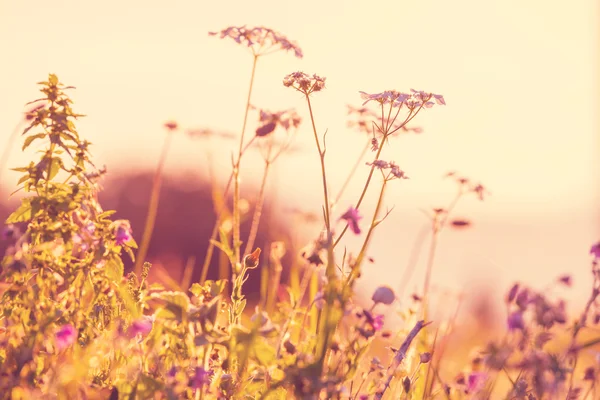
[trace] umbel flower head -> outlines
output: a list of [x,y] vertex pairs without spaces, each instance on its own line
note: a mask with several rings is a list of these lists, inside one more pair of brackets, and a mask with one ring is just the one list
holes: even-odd
[[293,42],[280,33],[268,28],[262,27],[256,27],[250,28],[245,26],[238,27],[229,27],[219,32],[209,32],[210,37],[218,35],[222,38],[229,37],[239,44],[243,44],[250,48],[255,56],[270,54],[280,50],[293,51],[295,56],[299,58],[303,57],[302,50]]
[[405,106],[411,109],[424,107],[425,108],[432,108],[435,104],[442,105],[447,105],[442,95],[411,89],[411,94],[404,93],[394,90],[390,90],[379,93],[370,94],[360,91],[361,97],[364,101],[363,106],[371,101],[375,101],[381,105],[390,104],[394,107],[400,107]]
[[315,74],[314,73],[312,77],[307,74],[299,71],[291,73],[284,77],[283,84],[286,87],[291,87],[308,96],[310,94],[314,92],[320,91],[325,88],[325,82],[326,78],[322,78]]

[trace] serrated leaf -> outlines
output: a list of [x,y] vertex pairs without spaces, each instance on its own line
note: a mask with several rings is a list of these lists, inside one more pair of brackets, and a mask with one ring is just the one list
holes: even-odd
[[48,82],[49,84],[54,86],[58,84],[58,79],[56,75],[54,74],[49,74]]
[[26,222],[32,219],[33,213],[32,207],[30,199],[24,198],[22,202],[18,209],[16,210],[7,218],[6,223],[8,224],[20,222]]
[[29,147],[34,140],[39,139],[45,138],[46,134],[44,133],[40,133],[38,134],[33,135],[26,137],[26,138],[22,147],[22,150],[24,150]]
[[60,169],[60,168],[63,164],[61,159],[57,157],[53,157],[51,163],[49,173],[47,180],[52,180],[58,173]]

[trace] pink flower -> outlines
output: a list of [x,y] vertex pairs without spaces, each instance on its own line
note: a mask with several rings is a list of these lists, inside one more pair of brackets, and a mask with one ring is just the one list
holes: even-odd
[[593,255],[595,261],[598,261],[600,258],[600,242],[598,242],[592,246],[590,250],[590,254]]
[[284,77],[283,84],[286,87],[291,87],[308,96],[311,93],[323,90],[325,87],[325,82],[326,78],[318,76],[314,73],[312,77],[304,72],[297,71],[289,74]]
[[356,234],[360,234],[361,230],[359,226],[358,225],[358,221],[363,217],[359,215],[357,208],[351,207],[339,218],[346,221],[352,231]]
[[515,330],[521,330],[525,329],[525,325],[522,312],[520,311],[515,311],[508,316],[507,321],[508,329],[512,331]]
[[74,327],[70,324],[66,324],[61,327],[55,334],[55,340],[56,346],[60,351],[70,346],[74,343],[77,338],[77,332]]
[[128,242],[133,239],[132,234],[131,228],[129,222],[124,220],[116,221],[116,226],[115,239],[117,245],[122,245]]
[[255,55],[269,54],[279,50],[292,51],[297,58],[302,58],[303,54],[301,49],[296,44],[280,33],[268,28],[262,27],[247,28],[246,26],[235,27],[231,26],[219,32],[209,32],[210,37],[218,35],[223,38],[229,37],[239,44],[244,44],[251,48]]
[[468,377],[467,384],[467,389],[469,393],[476,393],[482,390],[485,384],[487,378],[487,374],[483,372],[471,372]]
[[131,338],[136,337],[138,334],[144,337],[149,334],[152,329],[153,325],[152,319],[149,317],[144,316],[144,317],[134,321],[131,325],[128,330],[128,336]]
[[204,385],[209,384],[210,382],[210,376],[213,374],[209,371],[206,371],[204,368],[198,367],[195,370],[194,378],[193,376],[191,386],[194,389],[202,389]]
[[373,330],[374,331],[378,331],[382,329],[384,325],[384,315],[380,314],[375,315],[370,312],[366,310],[364,310],[364,314],[366,319],[367,324],[370,325]]
[[177,122],[173,121],[169,121],[165,123],[164,126],[167,130],[172,131],[176,130],[178,127],[178,126]]

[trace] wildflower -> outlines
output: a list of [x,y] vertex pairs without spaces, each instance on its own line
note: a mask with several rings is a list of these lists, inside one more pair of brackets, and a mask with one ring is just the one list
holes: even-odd
[[477,194],[478,198],[482,201],[484,200],[484,195],[490,194],[488,193],[490,192],[486,190],[484,186],[480,184],[476,184],[471,190],[473,192],[476,194]]
[[322,78],[315,74],[311,77],[303,72],[296,72],[288,74],[284,78],[283,83],[285,87],[291,87],[304,94],[307,96],[314,92],[320,91],[325,88],[325,82],[326,78]]
[[360,90],[361,97],[364,101],[363,106],[371,101],[375,101],[381,105],[393,103],[396,106],[400,105],[404,102],[410,98],[410,95],[393,90],[389,90],[381,93],[369,94]]
[[134,321],[131,325],[128,330],[128,336],[131,338],[135,337],[139,335],[143,337],[149,334],[153,326],[153,322],[151,317],[144,316],[144,317]]
[[367,324],[371,327],[373,331],[378,331],[382,329],[384,324],[384,315],[380,314],[375,315],[370,312],[366,310],[364,310],[364,315],[366,319]]
[[591,247],[590,252],[590,253],[594,258],[595,262],[596,261],[600,260],[600,241],[599,241]]
[[62,350],[72,345],[75,341],[77,337],[77,333],[74,327],[70,324],[66,324],[61,327],[55,334],[56,345],[59,350]]
[[395,294],[393,290],[388,286],[383,285],[377,288],[372,296],[372,300],[375,304],[380,303],[387,305],[389,305],[393,303],[395,299]]
[[471,222],[465,219],[455,219],[451,221],[452,228],[453,227],[459,229],[466,228],[470,226],[471,224]]
[[595,371],[594,367],[587,367],[584,373],[584,380],[595,381]]
[[525,325],[522,312],[520,311],[515,311],[508,316],[507,321],[508,328],[510,331],[517,330],[523,330],[525,329]]
[[210,382],[210,376],[213,374],[209,371],[208,371],[201,367],[196,367],[194,374],[194,377],[192,378],[191,385],[192,389],[202,389],[204,385],[209,384]]
[[296,128],[301,124],[301,119],[295,110],[288,110],[277,112],[270,112],[266,110],[261,110],[259,116],[259,123],[261,124],[256,131],[256,135],[260,137],[266,136],[274,131],[277,126],[282,126],[287,132],[291,127]]
[[124,220],[115,221],[116,226],[115,239],[117,245],[121,245],[125,244],[133,239],[132,234],[131,227],[128,221]]
[[320,292],[317,292],[313,300],[313,302],[315,306],[318,310],[321,310],[325,304],[325,301],[324,296],[322,291],[318,291]]
[[247,28],[245,25],[240,27],[229,27],[219,32],[209,32],[210,37],[218,35],[222,38],[229,37],[239,44],[244,44],[252,50],[254,55],[258,56],[272,53],[279,50],[292,51],[297,58],[303,58],[302,50],[293,42],[289,40],[282,34],[271,29],[263,27],[259,27]]
[[467,389],[469,393],[476,393],[483,389],[485,382],[487,378],[487,374],[483,372],[471,372],[467,379]]
[[572,285],[572,277],[569,275],[564,275],[560,277],[559,276],[558,282],[566,286],[571,287]]
[[411,385],[411,381],[409,377],[408,376],[404,378],[402,382],[403,388],[406,394],[410,392]]
[[420,354],[420,361],[422,364],[426,364],[430,362],[431,360],[431,353],[427,352]]
[[351,229],[355,234],[360,234],[361,230],[358,224],[358,221],[363,217],[359,215],[357,208],[351,207],[339,218],[345,220]]
[[173,131],[177,130],[178,126],[179,125],[175,122],[173,121],[169,121],[164,124],[165,129],[166,127],[168,131]]

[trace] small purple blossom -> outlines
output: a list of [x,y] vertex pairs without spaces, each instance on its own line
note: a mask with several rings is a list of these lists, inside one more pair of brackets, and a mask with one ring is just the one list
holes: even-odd
[[304,72],[298,71],[289,74],[284,77],[283,84],[286,87],[291,87],[304,94],[307,96],[312,93],[323,90],[325,87],[325,82],[326,78],[318,76],[314,73],[312,77]]
[[591,246],[590,253],[594,258],[595,261],[598,261],[600,258],[600,241]]
[[131,325],[128,330],[128,336],[131,338],[136,337],[138,334],[144,337],[149,334],[152,329],[153,325],[152,319],[148,317],[143,317],[134,321]]
[[366,319],[367,324],[370,325],[372,329],[376,332],[382,329],[384,325],[384,315],[380,314],[373,314],[370,312],[366,310],[364,310],[364,315]]
[[468,377],[467,382],[467,389],[469,393],[476,393],[482,390],[485,384],[487,378],[487,374],[483,372],[471,372]]
[[210,36],[218,36],[221,38],[229,37],[239,44],[244,44],[251,48],[253,52],[256,56],[272,53],[279,50],[292,51],[297,58],[303,58],[303,52],[298,45],[280,33],[271,29],[263,27],[246,27],[245,25],[238,27],[232,26],[218,32],[209,32]]
[[70,346],[74,343],[77,338],[77,332],[74,327],[70,324],[66,324],[61,327],[55,334],[55,340],[56,346],[60,351]]
[[351,207],[339,218],[346,221],[352,231],[356,234],[360,234],[361,230],[358,224],[358,221],[363,217],[359,215],[358,209]]
[[202,389],[205,385],[210,383],[210,376],[213,374],[209,371],[208,371],[201,367],[197,367],[195,370],[194,376],[192,379],[191,383],[191,387],[194,389]]
[[525,325],[523,315],[521,311],[515,311],[508,316],[507,320],[507,324],[508,328],[510,331],[517,330],[523,330],[525,329]]
[[131,227],[128,221],[122,220],[121,221],[117,221],[115,235],[116,244],[121,245],[125,244],[133,239]]

